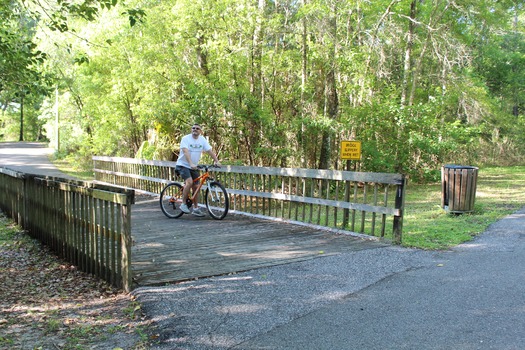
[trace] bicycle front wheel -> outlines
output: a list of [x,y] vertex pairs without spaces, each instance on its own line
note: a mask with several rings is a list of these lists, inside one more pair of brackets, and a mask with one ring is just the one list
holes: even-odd
[[206,198],[206,206],[209,213],[211,217],[217,220],[221,220],[227,215],[229,208],[229,199],[226,190],[223,185],[218,182],[210,182],[207,187],[205,196]]
[[183,203],[182,198],[183,188],[180,184],[176,183],[170,183],[165,186],[160,195],[160,206],[162,211],[167,217],[172,218],[176,218],[180,217],[183,213],[180,209],[180,205]]

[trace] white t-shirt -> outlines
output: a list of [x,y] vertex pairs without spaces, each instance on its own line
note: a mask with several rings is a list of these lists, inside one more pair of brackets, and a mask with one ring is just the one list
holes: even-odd
[[196,165],[199,163],[202,153],[208,151],[212,148],[206,139],[200,134],[197,139],[193,138],[192,134],[188,134],[182,138],[180,145],[180,150],[178,159],[176,163],[178,165],[190,168],[190,165],[187,161],[184,155],[183,148],[188,149],[190,153],[190,157],[193,164]]

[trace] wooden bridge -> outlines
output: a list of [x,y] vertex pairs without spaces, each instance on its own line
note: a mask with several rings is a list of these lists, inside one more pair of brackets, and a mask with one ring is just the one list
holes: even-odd
[[[97,182],[88,182],[56,177],[42,147],[22,147],[17,151],[17,144],[3,144],[8,151],[0,152],[0,209],[31,234],[81,270],[101,278],[126,291],[141,285],[158,285],[197,278],[226,274],[331,255],[347,251],[369,249],[385,246],[386,242],[401,243],[405,180],[403,175],[303,169],[230,166],[223,167],[216,177],[229,189],[231,208],[246,215],[229,215],[222,221],[185,215],[179,219],[168,219],[162,214],[156,197],[135,196],[133,189],[156,196],[167,181],[173,181],[173,162],[154,161],[101,157],[94,157]],[[41,166],[37,174],[28,173],[36,164]],[[28,161],[32,149],[36,156]],[[367,238],[349,236],[357,233]],[[256,217],[275,218],[267,221]],[[393,227],[390,235],[388,226]]]
[[132,208],[132,273],[135,286],[159,285],[198,278],[227,274],[337,254],[341,252],[371,249],[386,246],[382,243],[344,234],[338,234],[313,227],[260,219],[244,215],[229,215],[222,221],[215,220],[208,216],[201,218],[185,215],[178,219],[169,219],[161,212],[157,198],[138,196]]

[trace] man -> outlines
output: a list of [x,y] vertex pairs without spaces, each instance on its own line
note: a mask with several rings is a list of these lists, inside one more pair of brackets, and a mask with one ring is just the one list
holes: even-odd
[[[203,151],[204,152],[208,153],[214,161],[215,165],[220,166],[220,163],[207,140],[201,135],[202,129],[198,123],[192,125],[192,132],[182,138],[180,145],[180,150],[179,157],[176,163],[176,170],[184,180],[185,184],[183,191],[183,199],[189,198],[191,188],[194,192],[198,185],[193,183],[193,179],[199,177],[199,171],[196,169],[201,157]],[[198,206],[198,192],[193,203],[193,209],[192,214],[201,217],[204,215]],[[191,213],[186,203],[183,203],[180,208],[184,213]]]

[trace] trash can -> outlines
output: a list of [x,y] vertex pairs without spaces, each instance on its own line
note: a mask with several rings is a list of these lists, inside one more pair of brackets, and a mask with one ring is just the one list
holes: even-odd
[[442,208],[452,213],[465,213],[472,212],[474,208],[475,199],[477,184],[478,167],[449,164],[442,167]]

